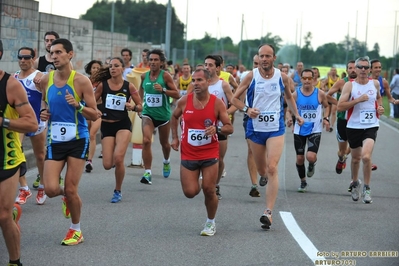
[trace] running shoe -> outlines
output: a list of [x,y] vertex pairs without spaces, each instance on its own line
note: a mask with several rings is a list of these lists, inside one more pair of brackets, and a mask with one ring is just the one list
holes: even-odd
[[40,174],[37,174],[37,178],[36,179],[33,183],[32,187],[36,189],[39,187],[40,183]]
[[67,219],[71,217],[71,215],[69,209],[67,205],[67,199],[64,195],[64,197],[62,197],[62,208],[65,219],[66,217]]
[[372,203],[371,194],[370,196],[371,192],[370,188],[368,189],[367,190],[365,186],[363,186],[363,187],[363,203],[367,204],[371,204]]
[[164,163],[163,166],[163,176],[166,178],[168,178],[171,172],[171,168],[170,163]]
[[111,203],[116,203],[121,201],[122,199],[122,195],[121,191],[115,190],[114,189],[114,193],[113,196],[111,200]]
[[352,196],[352,200],[354,201],[358,201],[359,199],[360,193],[359,188],[360,190],[360,182],[358,181],[354,182],[353,181],[351,195]]
[[80,243],[84,242],[84,239],[81,231],[77,231],[73,229],[69,229],[67,233],[65,238],[62,240],[61,245],[71,246],[72,245],[76,245]]
[[101,151],[100,156],[99,154],[98,158],[103,158],[102,151]]
[[377,165],[373,164],[372,165],[371,170],[373,171],[377,170]]
[[227,174],[226,170],[224,169],[221,176],[223,179]]
[[339,158],[336,165],[336,172],[337,174],[341,174],[342,172],[346,167],[346,162],[347,156],[345,155],[344,154],[342,162]]
[[[348,190],[348,192],[352,192],[353,184],[353,179],[350,183]],[[359,184],[361,184],[360,178],[358,181],[359,181]]]
[[265,187],[268,182],[268,177],[260,177],[259,184],[259,185],[263,187],[264,185]]
[[20,230],[20,228],[19,221],[22,213],[22,209],[19,204],[14,204],[13,211],[13,219],[15,223],[16,223],[19,230]]
[[216,186],[216,194],[218,198],[219,201],[220,199],[221,201],[222,197],[220,193],[220,186]]
[[87,160],[86,163],[85,168],[85,172],[90,173],[93,169],[92,162],[91,160]]
[[260,197],[260,194],[257,188],[256,187],[252,187],[249,193],[250,196],[253,197]]
[[59,185],[63,187],[64,185],[64,180],[61,176],[60,174],[59,181]]
[[203,236],[213,236],[216,232],[216,227],[215,223],[207,222],[204,227],[205,228],[201,231],[200,235]]
[[45,202],[47,198],[47,195],[45,193],[44,188],[38,188],[38,192],[36,196],[36,201],[38,205],[43,205]]
[[30,198],[32,196],[32,192],[29,190],[31,189],[25,190],[22,188],[20,188],[19,191],[19,193],[17,197],[15,202],[21,205],[25,204],[28,198]]
[[308,166],[307,173],[307,177],[311,178],[314,174],[315,173],[315,169],[316,163],[312,164],[314,165],[309,164]]
[[305,182],[301,182],[301,184],[299,188],[298,187],[298,192],[303,193],[305,193],[307,190],[308,185],[306,181]]
[[152,178],[150,173],[149,172],[145,172],[140,181],[141,183],[145,184],[150,185],[152,184],[151,179]]
[[260,221],[262,225],[261,224],[262,229],[270,229],[270,227],[272,223],[272,214],[270,210],[266,210],[264,214],[260,217]]

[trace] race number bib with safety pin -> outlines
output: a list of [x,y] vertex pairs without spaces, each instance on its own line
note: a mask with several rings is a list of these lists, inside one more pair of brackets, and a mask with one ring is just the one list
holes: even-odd
[[302,110],[302,111],[301,115],[305,123],[306,122],[312,122],[312,123],[316,122],[317,114],[317,110]]
[[376,118],[377,120],[376,114],[376,110],[374,109],[370,110],[361,110],[360,113],[360,123],[363,124],[371,124],[376,123]]
[[120,111],[124,111],[126,102],[126,97],[124,96],[120,96],[111,94],[107,94],[105,107],[108,109],[116,110]]
[[206,145],[211,143],[211,139],[213,139],[209,136],[205,135],[205,129],[188,129],[188,143],[193,146],[201,146]]
[[145,98],[148,107],[161,107],[162,105],[162,94],[146,94],[146,100]]
[[52,122],[51,125],[51,139],[57,141],[66,142],[64,141],[69,141],[75,138],[76,136],[76,125],[75,123],[57,122]]
[[279,121],[278,112],[276,111],[261,111],[258,117],[254,119],[254,129],[255,131],[266,132],[270,132],[277,131],[279,128]]

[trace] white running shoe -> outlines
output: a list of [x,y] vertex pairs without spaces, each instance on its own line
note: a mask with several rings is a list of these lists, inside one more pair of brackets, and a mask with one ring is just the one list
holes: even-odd
[[205,225],[204,229],[201,232],[201,236],[213,236],[216,232],[216,227],[215,223],[207,222]]
[[43,205],[45,202],[47,198],[47,195],[45,193],[44,188],[38,188],[38,192],[36,196],[36,201],[38,205]]

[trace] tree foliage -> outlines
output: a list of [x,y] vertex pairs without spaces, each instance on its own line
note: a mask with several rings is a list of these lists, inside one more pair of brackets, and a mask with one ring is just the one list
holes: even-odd
[[[225,37],[217,39],[206,33],[202,39],[189,40],[187,44],[188,49],[195,51],[195,62],[189,62],[193,65],[203,62],[206,55],[218,52],[225,51],[235,55],[235,62],[229,61],[225,63],[235,64],[242,63],[248,67],[252,66],[252,61],[253,55],[257,53],[259,45],[263,43],[267,43],[272,45],[276,48],[277,62],[288,63],[294,66],[298,61],[302,61],[307,68],[313,65],[324,66],[330,66],[336,64],[345,65],[348,60],[353,60],[360,56],[368,55],[371,59],[375,58],[379,58],[383,65],[389,67],[393,64],[394,60],[393,58],[380,57],[380,48],[378,43],[374,43],[372,51],[367,49],[366,44],[348,36],[343,36],[343,40],[337,43],[327,43],[320,46],[315,49],[312,45],[312,40],[313,36],[311,32],[307,32],[303,38],[305,44],[301,47],[295,44],[282,44],[284,43],[280,36],[268,33],[260,39],[245,40],[235,45],[230,37]],[[165,43],[165,28],[167,7],[154,1],[147,2],[143,0],[118,0],[115,2],[114,25],[114,31],[128,34],[131,41],[146,42],[150,42],[154,44]],[[93,21],[94,28],[110,32],[112,3],[110,0],[98,0],[81,18],[87,20]],[[183,49],[184,45],[184,25],[177,17],[174,8],[172,8],[171,31],[171,48]],[[183,62],[185,58],[178,58],[177,63]],[[241,61],[238,59],[241,54]]]
[[[141,42],[150,42],[155,44],[164,43],[165,41],[165,27],[167,7],[154,1],[148,2],[141,0],[136,1],[126,0],[123,2],[120,0],[115,1],[114,24],[114,32],[125,33],[129,34],[129,40]],[[99,30],[110,31],[111,27],[112,5],[112,1],[104,0],[98,0],[91,8],[87,10],[86,14],[82,15],[81,19],[92,21],[95,29]],[[183,42],[184,30],[184,24],[180,21],[176,15],[174,8],[172,8],[171,17],[171,47],[181,46]]]

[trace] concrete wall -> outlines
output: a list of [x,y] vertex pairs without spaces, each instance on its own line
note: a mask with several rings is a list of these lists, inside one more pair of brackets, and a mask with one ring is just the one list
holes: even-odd
[[74,68],[80,72],[84,72],[83,68],[90,60],[95,59],[104,61],[107,56],[120,56],[120,50],[126,47],[133,51],[133,55],[132,64],[138,63],[141,59],[141,50],[145,48],[150,49],[152,45],[145,43],[129,42],[127,34],[115,33],[93,29],[93,23],[89,21],[70,18],[39,12],[39,2],[32,0],[0,0],[1,6],[0,37],[3,42],[4,52],[3,58],[1,62],[1,69],[8,72],[12,72],[18,69],[17,55],[18,49],[24,46],[30,47],[36,49],[38,56],[45,54],[45,47],[43,39],[45,31],[54,31],[58,33],[61,38],[66,38],[70,40],[74,47],[75,56],[72,60]]

